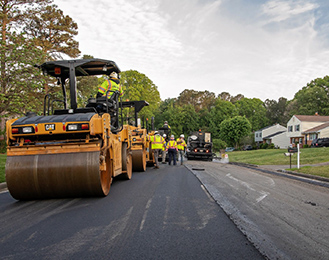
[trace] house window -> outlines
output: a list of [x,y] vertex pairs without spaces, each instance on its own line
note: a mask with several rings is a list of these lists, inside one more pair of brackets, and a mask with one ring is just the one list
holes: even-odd
[[256,138],[258,138],[258,133],[256,133]]
[[290,139],[292,140],[291,143],[294,144],[295,142],[295,138]]
[[259,135],[260,139],[262,137],[262,133],[260,133]]
[[299,138],[299,144],[302,144],[303,140],[302,138]]
[[295,125],[295,130],[296,132],[300,131],[300,125]]
[[313,133],[309,135],[309,140],[315,140],[317,138],[315,133]]
[[293,130],[293,126],[288,126],[288,132],[292,132]]

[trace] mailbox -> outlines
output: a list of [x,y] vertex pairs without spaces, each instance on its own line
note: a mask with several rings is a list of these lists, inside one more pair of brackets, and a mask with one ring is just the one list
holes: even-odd
[[288,148],[288,152],[291,153],[296,153],[298,151],[297,147],[293,147],[295,148]]

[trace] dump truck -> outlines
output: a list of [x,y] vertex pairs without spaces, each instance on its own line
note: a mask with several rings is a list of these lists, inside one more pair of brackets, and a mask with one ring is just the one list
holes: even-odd
[[213,157],[212,147],[211,134],[212,133],[203,132],[200,130],[197,132],[193,132],[188,136],[187,140],[187,144],[186,155],[188,160],[198,159],[212,161]]
[[[77,76],[110,75],[114,70],[118,75],[121,71],[114,61],[101,59],[78,59],[72,60],[49,61],[38,66],[45,74],[56,78],[62,89],[63,99],[59,100],[64,106],[51,112],[55,100],[45,97],[44,114],[40,116],[30,112],[21,118],[6,121],[7,145],[7,158],[5,171],[8,190],[14,199],[23,200],[75,197],[104,196],[108,195],[113,177],[120,176],[125,179],[131,179],[133,164],[132,150],[133,137],[137,130],[133,126],[120,124],[119,119],[120,110],[122,106],[119,101],[119,93],[115,92],[111,97],[90,98],[86,107],[78,108],[77,99]],[[67,103],[66,80],[69,84],[70,108]]]

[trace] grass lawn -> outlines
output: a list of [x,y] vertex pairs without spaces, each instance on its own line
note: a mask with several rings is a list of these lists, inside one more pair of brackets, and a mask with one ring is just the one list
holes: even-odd
[[295,171],[297,172],[311,175],[315,175],[324,177],[329,178],[329,165],[326,165],[322,166],[306,166],[299,168],[301,169],[293,168],[290,170]]
[[[290,165],[290,158],[284,155],[287,151],[286,149],[274,149],[264,150],[260,150],[244,151],[236,151],[228,153],[230,162],[239,162],[252,164],[259,165]],[[314,164],[321,163],[329,161],[329,148],[323,147],[325,148],[309,148],[301,149],[300,158],[300,164]],[[286,169],[306,174],[315,175],[329,178],[329,165],[325,165],[323,166],[305,166],[298,169]],[[292,164],[296,165],[297,161],[297,154],[294,154],[291,159],[292,159]]]
[[[289,156],[285,156],[284,153],[288,153],[286,149],[259,149],[261,150],[241,151],[236,151],[227,153],[229,156],[229,162],[239,162],[252,164],[259,165],[290,165],[290,160]],[[329,148],[323,147],[325,148],[307,148],[301,149],[300,158],[300,164],[313,164],[325,162],[329,162]],[[292,164],[296,164],[297,160],[297,154],[294,154],[291,159],[292,159]]]
[[0,183],[3,182],[5,182],[5,168],[6,158],[6,154],[0,154]]

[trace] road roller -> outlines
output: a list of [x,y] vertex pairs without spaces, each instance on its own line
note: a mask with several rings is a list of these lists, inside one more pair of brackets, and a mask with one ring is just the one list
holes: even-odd
[[[106,196],[109,192],[113,177],[120,176],[125,179],[132,179],[132,136],[136,136],[136,128],[130,125],[124,125],[119,123],[119,116],[122,105],[119,101],[119,93],[115,92],[110,97],[90,98],[86,107],[78,108],[77,101],[77,82],[76,77],[85,76],[108,75],[114,71],[119,74],[121,71],[115,62],[102,59],[78,59],[46,62],[38,66],[44,74],[57,78],[57,85],[61,85],[63,100],[53,100],[49,97],[45,96],[44,112],[42,116],[34,113],[28,113],[22,118],[9,120],[6,122],[7,144],[7,157],[5,173],[8,189],[13,198],[20,200],[27,200],[74,197]],[[63,106],[59,109],[53,109],[54,102],[60,102]],[[69,89],[70,106],[68,108],[66,90]],[[98,90],[95,85],[95,95]]]
[[138,114],[142,108],[149,105],[149,103],[145,101],[126,101],[121,103],[122,108],[133,108],[134,112],[132,117],[128,117],[127,120],[129,122],[133,125],[132,130],[132,140],[131,145],[132,161],[132,165],[133,171],[146,171],[146,167],[147,163],[150,159],[149,146],[149,141],[146,127],[141,125],[140,118],[138,118]]

